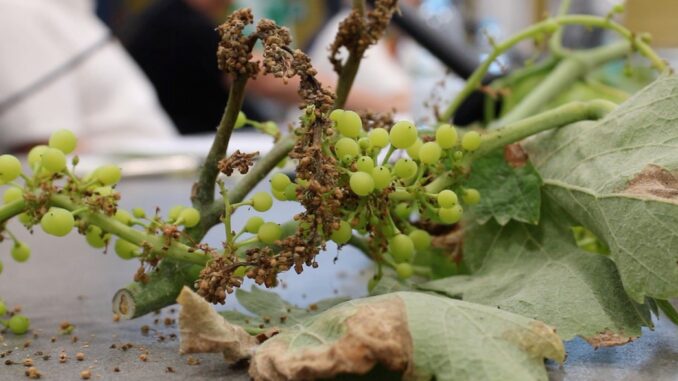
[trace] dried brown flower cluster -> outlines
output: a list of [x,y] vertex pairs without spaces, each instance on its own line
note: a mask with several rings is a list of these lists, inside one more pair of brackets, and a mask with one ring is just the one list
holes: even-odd
[[250,8],[247,8],[238,10],[231,14],[225,22],[217,28],[221,38],[217,51],[218,68],[228,74],[239,75],[245,75],[249,77],[255,77],[259,70],[258,62],[254,62],[250,61],[252,57],[252,48],[256,40],[255,36],[244,36],[243,31],[246,26],[253,23],[253,16]]
[[233,154],[228,157],[223,159],[218,163],[218,167],[221,172],[228,176],[232,175],[233,171],[236,170],[242,174],[246,174],[249,170],[250,167],[254,164],[254,160],[259,156],[259,152],[247,153],[241,152],[240,150],[236,150]]

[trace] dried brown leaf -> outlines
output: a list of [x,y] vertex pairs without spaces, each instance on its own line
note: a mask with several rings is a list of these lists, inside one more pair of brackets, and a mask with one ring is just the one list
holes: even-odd
[[627,344],[631,342],[637,338],[637,336],[633,336],[629,337],[609,330],[606,330],[594,336],[585,338],[588,343],[596,349],[600,347],[606,347],[619,346]]

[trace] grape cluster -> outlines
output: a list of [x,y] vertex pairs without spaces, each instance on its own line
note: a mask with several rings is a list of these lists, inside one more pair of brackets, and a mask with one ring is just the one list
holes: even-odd
[[[458,130],[450,124],[440,124],[432,131],[421,131],[410,121],[397,121],[390,129],[376,128],[365,132],[360,116],[353,111],[337,109],[331,112],[330,117],[338,134],[327,143],[326,150],[335,156],[342,178],[342,183],[350,197],[342,211],[342,219],[330,238],[338,244],[345,244],[350,240],[353,230],[370,236],[372,250],[387,263],[391,264],[401,278],[409,278],[414,272],[411,264],[417,251],[427,250],[431,243],[431,236],[426,230],[416,227],[432,224],[451,225],[460,221],[464,211],[462,204],[470,205],[478,203],[480,199],[479,191],[461,186],[468,168],[463,159],[465,155],[478,149],[481,143],[480,135],[474,131],[467,132],[460,138]],[[276,181],[278,189],[294,185],[281,178]]]

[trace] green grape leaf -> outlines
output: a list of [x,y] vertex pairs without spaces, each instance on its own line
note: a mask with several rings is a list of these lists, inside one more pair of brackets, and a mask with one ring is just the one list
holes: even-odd
[[641,335],[641,326],[652,326],[649,308],[635,303],[627,296],[613,262],[606,256],[586,252],[578,248],[563,212],[548,205],[543,205],[541,223],[537,226],[516,222],[501,226],[493,222],[471,229],[465,237],[465,257],[481,256],[473,261],[480,264],[472,276],[456,276],[430,282],[419,286],[421,289],[443,293],[448,296],[461,298],[466,301],[485,304],[542,321],[556,328],[563,339],[568,340],[580,335],[595,347],[625,344]]
[[189,288],[184,288],[178,300],[182,305],[180,324],[182,347],[184,342],[198,343],[202,340],[220,345],[193,345],[192,350],[201,348],[208,352],[218,352],[222,347],[227,361],[250,360],[249,374],[255,380],[320,379],[349,374],[365,374],[375,369],[382,369],[404,375],[406,380],[490,380],[523,381],[548,379],[544,363],[545,358],[563,362],[565,354],[562,341],[552,328],[541,322],[494,308],[420,292],[399,292],[345,302],[320,313],[302,318],[298,324],[280,329],[279,333],[258,345],[243,334],[242,328],[233,325],[214,312],[204,311],[212,307]]
[[341,297],[326,299],[311,304],[306,308],[300,308],[287,302],[274,292],[263,290],[257,287],[253,286],[249,292],[241,289],[237,289],[235,294],[238,302],[253,315],[244,314],[237,311],[221,311],[218,313],[231,323],[248,328],[262,329],[286,327],[298,324],[307,317],[326,310],[335,305],[346,301],[349,299]]
[[507,224],[510,220],[514,220],[534,224],[538,223],[540,214],[541,192],[540,194],[541,180],[539,175],[530,163],[514,168],[507,163],[501,151],[497,151],[489,155],[473,161],[471,174],[465,186],[477,189],[481,195],[480,203],[472,207],[474,219],[482,224],[493,218],[501,225]]
[[627,292],[639,304],[648,296],[664,300],[678,296],[678,106],[678,76],[663,76],[625,102],[599,122],[582,122],[542,134],[524,144],[531,160],[543,178],[545,195],[559,205],[579,224],[587,228],[607,244]]

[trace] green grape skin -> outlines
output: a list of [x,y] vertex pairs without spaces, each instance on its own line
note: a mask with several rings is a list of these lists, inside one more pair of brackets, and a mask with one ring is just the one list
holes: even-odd
[[17,262],[21,263],[26,261],[29,259],[31,252],[29,246],[22,242],[16,242],[11,250],[11,255],[13,259]]
[[468,151],[475,151],[480,147],[481,143],[481,138],[478,132],[474,131],[469,131],[463,136],[462,141],[462,148]]
[[347,156],[352,157],[350,158],[356,157],[360,155],[360,148],[357,142],[353,139],[346,137],[344,137],[339,139],[335,145],[335,151],[338,158],[343,158]]
[[403,220],[404,220],[408,221],[412,212],[412,210],[409,204],[407,203],[403,202],[396,205],[394,211],[397,217]]
[[390,171],[387,167],[383,166],[379,166],[372,169],[371,175],[373,179],[374,185],[377,190],[382,190],[390,186],[392,181],[392,176]]
[[347,222],[342,220],[339,225],[339,228],[333,231],[331,235],[331,240],[340,245],[345,244],[349,241],[352,235],[352,229],[351,225]]
[[278,224],[271,222],[264,222],[259,228],[257,234],[258,239],[262,242],[266,244],[272,244],[279,240],[282,234],[282,229]]
[[48,234],[59,237],[66,236],[73,229],[75,221],[73,215],[70,211],[61,208],[53,207],[46,212],[41,219],[40,224],[43,230]]
[[132,243],[123,239],[118,238],[115,243],[114,248],[116,253],[121,259],[126,260],[130,260],[136,257],[138,252],[139,247]]
[[368,131],[368,138],[372,146],[380,149],[386,147],[389,143],[389,133],[386,129],[382,128],[376,128]]
[[441,147],[435,142],[428,142],[423,144],[419,151],[419,159],[421,163],[430,165],[437,163],[440,159],[442,152]]
[[278,126],[275,122],[271,121],[266,121],[268,122],[264,122],[261,126],[261,130],[265,133],[271,136],[275,136],[279,135],[280,132]]
[[13,155],[6,154],[0,156],[0,183],[8,183],[16,179],[21,173],[21,164],[19,160]]
[[29,152],[27,159],[28,162],[30,167],[33,168],[41,162],[42,156],[43,154],[49,147],[45,145],[37,145],[32,148]]
[[442,208],[451,208],[458,204],[458,197],[456,193],[451,190],[444,190],[439,192],[437,196],[437,201],[438,205]]
[[439,208],[438,215],[441,221],[446,224],[453,224],[459,222],[463,214],[463,209],[460,205],[456,205],[450,208]]
[[28,226],[32,224],[32,220],[30,216],[26,213],[22,213],[18,215],[18,219],[23,225]]
[[421,139],[417,139],[413,145],[406,149],[407,154],[414,160],[419,160],[420,156],[420,150],[423,144],[424,144]]
[[253,234],[257,234],[258,231],[261,226],[264,222],[263,218],[262,218],[258,216],[253,216],[248,219],[245,224],[244,229],[247,232]]
[[336,109],[332,111],[331,111],[329,115],[329,119],[334,122],[336,123],[339,121],[340,117],[344,112],[344,110],[342,109]]
[[479,191],[475,189],[471,188],[468,188],[463,191],[462,199],[466,204],[470,205],[474,205],[479,203],[481,198]]
[[66,167],[67,164],[66,157],[63,152],[55,148],[47,148],[44,152],[41,157],[41,164],[43,168],[52,173],[57,173],[63,171]]
[[93,193],[100,195],[98,196],[107,197],[113,195],[113,188],[109,186],[100,186],[102,187],[98,187],[94,188]]
[[29,318],[23,315],[19,314],[14,314],[8,321],[7,326],[11,332],[17,335],[22,335],[29,331],[30,326],[30,322]]
[[453,159],[456,161],[461,161],[463,158],[464,157],[464,153],[461,151],[455,151],[453,155]]
[[200,221],[201,216],[199,211],[196,208],[189,207],[182,210],[179,215],[179,220],[183,221],[183,225],[188,228],[195,227]]
[[122,175],[120,168],[114,165],[105,165],[96,169],[94,174],[97,180],[104,185],[109,186],[116,184],[120,181]]
[[234,125],[234,129],[239,129],[245,126],[247,122],[247,118],[246,114],[242,111],[239,111],[237,118]]
[[168,213],[168,219],[171,221],[175,221],[178,219],[181,212],[185,207],[185,206],[180,205],[176,205],[171,208],[170,209]]
[[[7,313],[7,307],[4,301],[2,300],[0,300],[0,317],[1,317]],[[0,273],[2,268],[0,263]]]
[[87,243],[92,247],[96,249],[104,248],[106,245],[106,241],[103,237],[103,231],[99,227],[94,225],[90,225],[86,231],[85,238]]
[[366,196],[370,194],[374,190],[375,186],[374,180],[371,175],[363,172],[356,172],[351,175],[349,184],[352,191],[359,196]]
[[422,251],[428,249],[431,245],[431,240],[432,240],[431,236],[427,231],[420,229],[413,229],[408,235],[413,242],[414,246],[417,251]]
[[414,124],[408,121],[398,121],[391,129],[389,135],[390,141],[392,145],[396,148],[402,149],[406,149],[414,144],[415,144],[418,134],[416,127]]
[[414,254],[415,250],[414,244],[411,238],[404,234],[397,234],[389,240],[389,251],[394,260],[398,263],[406,262],[411,260]]
[[272,188],[271,193],[276,200],[283,201],[288,201],[286,195],[284,191],[278,191],[273,189]]
[[3,197],[3,202],[7,204],[16,201],[23,199],[23,191],[21,188],[15,187],[10,187],[4,192]]
[[271,178],[271,186],[273,190],[276,190],[280,192],[284,191],[287,186],[291,183],[291,181],[289,177],[283,173],[278,173],[274,174]]
[[360,148],[363,152],[366,152],[372,148],[372,145],[368,137],[362,137],[358,139],[358,144]]
[[74,151],[76,147],[77,143],[77,138],[73,132],[69,130],[65,129],[60,129],[51,134],[49,141],[49,147],[55,148],[61,150],[64,154],[68,154]]
[[408,179],[416,175],[418,168],[417,164],[412,160],[408,158],[399,158],[396,162],[393,168],[393,171],[396,176],[402,179]]
[[132,215],[130,213],[123,209],[117,209],[117,210],[114,216],[114,219],[123,224],[128,226],[132,225],[133,219]]
[[359,115],[353,111],[349,110],[344,110],[344,112],[339,115],[336,122],[336,127],[341,135],[351,138],[357,138],[362,130],[362,123],[361,119]]
[[256,211],[260,212],[264,212],[269,210],[272,206],[273,201],[270,194],[262,191],[255,194],[252,198],[252,206]]
[[136,207],[132,209],[132,213],[135,218],[140,219],[147,217],[145,212],[142,208],[138,207]]
[[297,195],[296,191],[297,189],[297,185],[293,183],[289,183],[286,187],[284,191],[284,196],[286,201],[293,201],[297,200]]
[[356,166],[359,171],[367,173],[372,173],[372,172],[374,168],[374,162],[372,158],[368,156],[361,156],[356,162]]
[[408,263],[398,263],[395,268],[397,276],[401,279],[407,279],[413,276],[414,270],[412,266]]
[[458,140],[458,134],[456,129],[451,125],[446,123],[440,125],[436,131],[436,142],[444,149],[448,149],[453,147],[457,144]]

